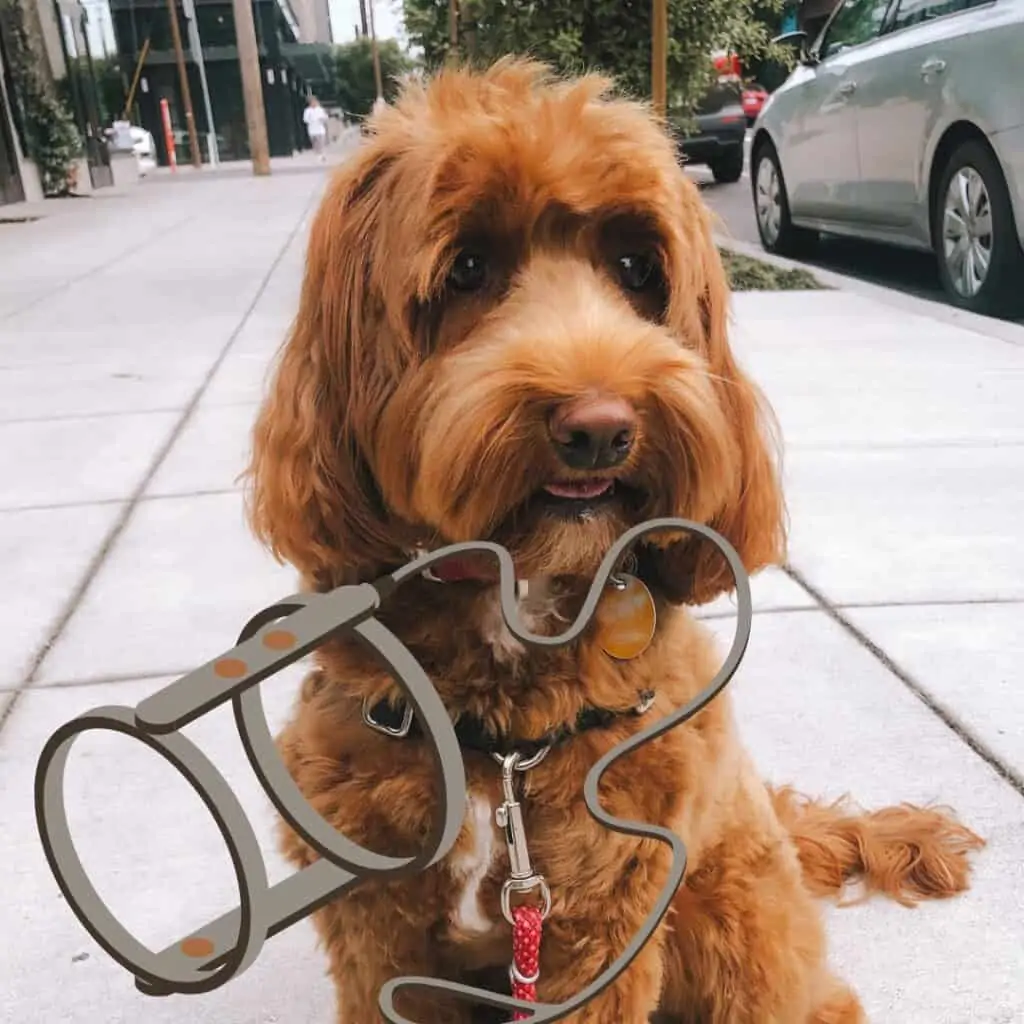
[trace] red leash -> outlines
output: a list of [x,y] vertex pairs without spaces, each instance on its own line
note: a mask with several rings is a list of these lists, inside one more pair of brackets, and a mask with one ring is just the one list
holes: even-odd
[[[535,1002],[537,998],[536,989],[536,982],[539,976],[539,962],[542,933],[543,913],[541,908],[534,906],[520,906],[513,909],[513,933],[512,937],[513,961],[510,972],[512,987],[512,997],[526,1001]],[[532,1014],[516,1010],[513,1020],[528,1020]]]

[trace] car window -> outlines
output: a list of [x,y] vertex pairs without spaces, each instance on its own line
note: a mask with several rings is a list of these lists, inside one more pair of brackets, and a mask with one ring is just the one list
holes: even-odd
[[923,22],[978,6],[989,0],[899,0],[891,24],[891,30],[896,30],[909,27]]
[[844,49],[867,42],[879,35],[892,0],[845,0],[826,30],[820,52],[822,58],[832,56]]

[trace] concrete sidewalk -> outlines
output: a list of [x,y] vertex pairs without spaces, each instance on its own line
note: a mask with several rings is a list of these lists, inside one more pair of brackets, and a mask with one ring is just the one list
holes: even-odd
[[[265,180],[225,173],[198,180],[150,180],[130,193],[31,223],[0,226],[0,560],[4,570],[0,658],[0,859],[7,871],[0,900],[0,1021],[87,1024],[325,1024],[332,1019],[332,993],[306,922],[269,941],[257,963],[239,979],[207,996],[147,999],[87,935],[63,903],[42,855],[33,817],[32,784],[39,748],[58,724],[97,704],[131,704],[227,648],[250,613],[295,589],[293,574],[273,563],[247,535],[236,485],[266,367],[296,307],[306,225],[325,178],[321,168],[300,166]],[[1024,1020],[1024,693],[1022,682],[1024,586],[1024,347],[861,295],[835,292],[736,295],[736,346],[778,410],[788,444],[787,478],[792,516],[792,571],[765,573],[754,581],[757,610],[748,654],[733,684],[746,737],[767,776],[825,796],[851,792],[865,804],[932,800],[953,805],[991,844],[978,858],[974,889],[962,899],[910,911],[879,903],[830,912],[836,969],[854,982],[878,1024],[1008,1024]],[[229,862],[207,812],[176,774],[131,741],[104,733],[81,740],[70,760],[67,802],[83,858],[102,895],[142,941],[159,948],[238,902]],[[188,730],[235,787],[258,829],[274,881],[287,874],[272,845],[270,808],[245,760],[228,711],[221,709]],[[281,720],[299,672],[263,686],[272,726]],[[733,626],[728,601],[708,609],[709,622],[726,637]]]

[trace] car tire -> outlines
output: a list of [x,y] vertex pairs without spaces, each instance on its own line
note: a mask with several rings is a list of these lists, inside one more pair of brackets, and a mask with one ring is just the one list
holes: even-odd
[[944,166],[936,189],[932,213],[933,248],[937,259],[941,283],[952,303],[965,310],[986,315],[1011,316],[1024,313],[1024,255],[1017,232],[1010,198],[1003,173],[994,154],[981,141],[969,140],[957,147]]
[[711,171],[716,183],[727,184],[738,182],[742,176],[744,164],[744,155],[743,146],[738,146],[709,164]]
[[776,149],[770,141],[764,141],[755,149],[752,159],[751,182],[755,219],[762,246],[767,252],[784,256],[796,257],[809,254],[817,244],[819,237],[817,232],[796,226],[791,221],[785,183]]

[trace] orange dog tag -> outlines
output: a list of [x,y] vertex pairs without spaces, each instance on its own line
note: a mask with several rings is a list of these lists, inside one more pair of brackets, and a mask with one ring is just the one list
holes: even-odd
[[654,636],[656,624],[656,613],[654,600],[646,585],[639,579],[631,575],[622,575],[611,580],[599,603],[594,616],[597,640],[604,652],[618,660],[630,660],[642,654],[650,644]]

